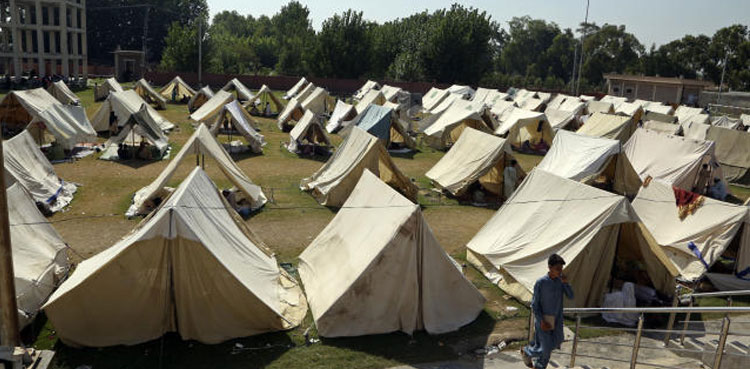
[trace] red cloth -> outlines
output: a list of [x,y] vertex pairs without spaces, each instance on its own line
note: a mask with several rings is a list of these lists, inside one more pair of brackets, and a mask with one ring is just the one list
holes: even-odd
[[702,195],[673,186],[673,191],[675,196],[676,204],[678,208],[678,212],[680,219],[684,219],[687,215],[692,214],[696,211],[699,206],[702,205],[704,199]]

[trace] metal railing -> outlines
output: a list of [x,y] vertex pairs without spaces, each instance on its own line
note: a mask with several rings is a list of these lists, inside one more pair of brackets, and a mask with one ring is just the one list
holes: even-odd
[[[677,307],[682,302],[687,300],[688,307],[693,307],[696,299],[698,298],[715,297],[726,297],[727,301],[727,307],[732,307],[732,298],[738,296],[750,296],[750,290],[723,291],[713,292],[691,293],[679,295],[679,287],[674,297],[673,303],[673,307]],[[670,313],[669,322],[667,328],[667,333],[665,334],[664,345],[667,346],[671,337],[671,331],[674,327],[676,317],[676,313]],[[683,328],[680,335],[680,344],[684,346],[684,342],[692,313],[688,312],[683,322]]]
[[[713,364],[711,368],[717,369],[721,367],[722,358],[726,355],[740,356],[750,359],[750,354],[724,353],[728,335],[750,337],[750,332],[744,333],[730,333],[731,314],[750,314],[750,307],[697,307],[692,305],[688,307],[617,308],[564,308],[564,315],[575,317],[575,326],[573,334],[571,352],[558,352],[559,354],[570,355],[570,362],[569,367],[575,367],[576,357],[583,357],[598,360],[629,363],[631,369],[635,369],[637,365],[674,369],[678,368],[640,361],[638,359],[640,349],[664,349],[651,346],[641,347],[641,339],[644,333],[663,334],[668,335],[664,343],[668,343],[668,336],[674,333],[680,333],[683,337],[687,333],[693,334],[714,335],[719,337],[715,352],[704,350],[681,348],[669,348],[674,351],[701,354],[714,354]],[[673,326],[676,314],[686,314],[685,322],[689,322],[689,314],[719,314],[724,315],[720,331],[689,331],[686,324],[682,329],[675,330]],[[639,315],[636,328],[630,328],[607,326],[582,326],[581,320],[583,316],[590,316],[602,313],[623,313]],[[613,342],[603,342],[580,339],[581,328],[615,331],[636,334],[632,345]],[[626,347],[631,347],[630,360],[590,355],[578,354],[578,347],[580,343]],[[645,314],[670,314],[669,326],[665,329],[656,329],[644,328],[644,318]],[[727,296],[750,295],[750,291],[735,291],[731,293],[721,293],[691,294],[691,298]],[[534,317],[532,313],[529,320],[529,341],[531,341],[534,333]]]

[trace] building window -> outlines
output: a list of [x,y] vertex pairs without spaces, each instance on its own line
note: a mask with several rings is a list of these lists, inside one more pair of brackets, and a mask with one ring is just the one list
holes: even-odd
[[627,94],[632,94],[633,91],[632,88],[627,88],[626,91]]
[[619,91],[619,87],[613,87],[613,91],[616,93],[620,92]]

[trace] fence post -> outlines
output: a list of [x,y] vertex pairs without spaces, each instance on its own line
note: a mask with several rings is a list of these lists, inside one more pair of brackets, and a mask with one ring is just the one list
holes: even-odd
[[[664,345],[666,348],[669,344],[669,341],[671,337],[671,332],[674,326],[674,324],[676,317],[676,311],[675,313],[674,311],[670,313],[664,341]],[[679,288],[675,293],[672,306],[673,308],[678,306],[679,302],[679,295],[678,297]]]
[[714,369],[718,369],[721,367],[721,363],[728,334],[730,322],[730,320],[727,313],[727,316],[723,320],[720,338],[719,339],[719,344],[717,345],[717,349],[715,355],[715,359],[713,367]]
[[641,314],[638,321],[637,332],[633,347],[630,365],[630,369],[635,369],[636,367],[637,358],[642,334],[643,323],[644,319],[643,314]]
[[[680,339],[680,343],[683,347],[684,345],[684,341],[689,322],[690,322],[691,314],[690,310],[689,309],[686,315]],[[691,294],[690,298],[689,307],[692,308],[694,302],[694,298]]]
[[571,368],[575,367],[575,361],[576,357],[578,340],[581,318],[580,314],[576,314],[576,323],[575,328],[574,337],[571,354],[570,365]]

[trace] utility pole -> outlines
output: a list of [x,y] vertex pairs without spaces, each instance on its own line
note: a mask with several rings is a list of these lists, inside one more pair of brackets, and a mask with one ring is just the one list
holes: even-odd
[[578,55],[577,57],[578,49],[578,45],[575,45],[574,50],[573,67],[571,75],[570,85],[571,88],[570,93],[575,96],[575,92],[576,70]]
[[[13,266],[7,198],[5,179],[4,175],[0,175],[0,316],[0,346],[16,347],[20,345],[20,338],[18,318],[18,313],[14,280],[15,280]],[[0,136],[0,163],[4,163],[2,138]]]
[[578,72],[576,88],[575,96],[579,96],[580,85],[580,81],[582,69],[583,62],[584,52],[583,48],[585,39],[588,22],[589,10],[590,0],[587,0],[586,14],[585,17],[583,33],[581,39],[581,44],[580,42],[581,49],[580,58],[578,66]]
[[199,18],[198,23],[198,82],[199,86],[202,86],[202,43],[203,39],[202,34],[202,22]]
[[721,105],[721,100],[723,89],[724,80],[725,76],[726,68],[728,60],[729,52],[729,48],[727,47],[725,54],[725,56],[722,69],[721,80],[719,88],[719,92],[717,102],[717,104]]
[[146,6],[144,18],[144,22],[142,39],[142,43],[143,61],[142,70],[144,73],[146,68],[147,52],[147,42],[148,24],[149,20],[150,6]]

